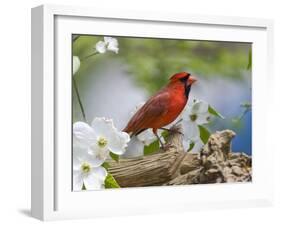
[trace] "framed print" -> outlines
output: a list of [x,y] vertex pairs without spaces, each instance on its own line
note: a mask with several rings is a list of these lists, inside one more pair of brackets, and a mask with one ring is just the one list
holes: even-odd
[[32,9],[32,216],[43,220],[137,214],[192,210],[197,209],[238,207],[268,205],[272,203],[272,178],[268,177],[272,167],[272,151],[268,149],[265,102],[269,97],[265,89],[270,89],[272,72],[272,21],[260,19],[184,15],[165,15],[136,12],[106,11],[85,8],[45,5]]

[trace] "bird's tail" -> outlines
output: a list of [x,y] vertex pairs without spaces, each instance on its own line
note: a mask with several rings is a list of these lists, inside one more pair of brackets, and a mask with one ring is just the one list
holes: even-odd
[[142,129],[138,131],[133,131],[129,128],[127,127],[129,126],[125,127],[122,131],[127,133],[131,136],[129,137],[133,137],[135,134],[135,136],[146,130],[147,129]]

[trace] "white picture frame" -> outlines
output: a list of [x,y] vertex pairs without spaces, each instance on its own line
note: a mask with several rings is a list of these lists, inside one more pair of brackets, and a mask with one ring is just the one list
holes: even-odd
[[[273,34],[273,24],[271,20],[247,18],[172,14],[157,14],[146,12],[140,12],[93,9],[89,8],[65,6],[44,5],[32,9],[32,187],[32,204],[31,209],[32,216],[42,220],[49,220],[138,214],[182,211],[200,209],[259,206],[271,205],[273,200],[273,179],[268,176],[272,170],[273,154],[268,147],[265,104],[269,94],[265,89],[270,90],[272,86]],[[253,42],[253,66],[252,70],[253,80],[253,182],[242,184],[206,185],[144,188],[135,188],[86,192],[71,192],[71,114],[69,110],[71,106],[71,34],[93,34],[92,27],[96,27],[94,34],[140,37],[155,37],[189,39]],[[112,201],[112,205],[107,204]]]

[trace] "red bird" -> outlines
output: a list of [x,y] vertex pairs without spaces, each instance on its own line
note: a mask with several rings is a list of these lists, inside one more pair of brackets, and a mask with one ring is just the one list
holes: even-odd
[[146,102],[132,117],[123,131],[126,132],[132,136],[137,135],[147,129],[152,128],[153,132],[156,136],[160,142],[162,147],[164,147],[157,133],[157,130],[171,123],[177,118],[184,108],[188,100],[188,97],[191,89],[191,85],[197,80],[189,73],[185,72],[181,72],[173,75],[170,79],[168,85],[163,88],[159,91]]

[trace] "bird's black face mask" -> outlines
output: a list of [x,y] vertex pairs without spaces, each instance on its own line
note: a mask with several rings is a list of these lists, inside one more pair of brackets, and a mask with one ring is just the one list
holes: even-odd
[[180,81],[184,83],[185,90],[185,94],[186,98],[188,98],[191,88],[191,84],[188,84],[188,80],[190,76],[190,74],[189,74],[185,77],[180,79]]

